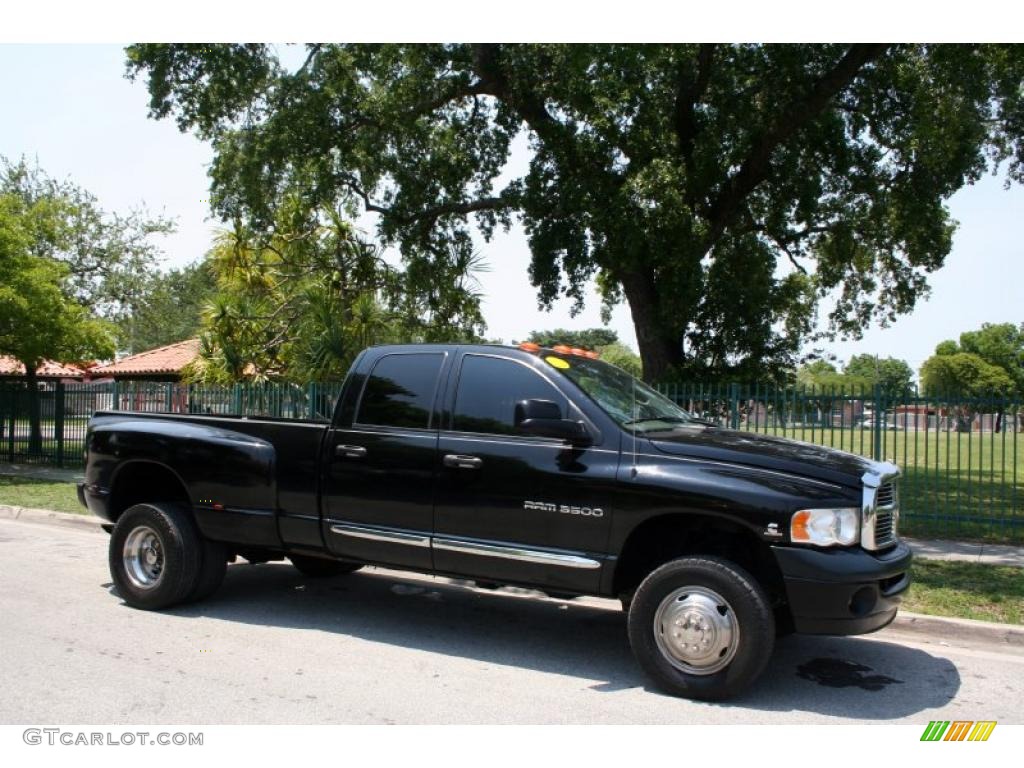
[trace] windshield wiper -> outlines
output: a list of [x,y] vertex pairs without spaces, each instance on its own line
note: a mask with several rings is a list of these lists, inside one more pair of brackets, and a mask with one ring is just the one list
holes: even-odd
[[691,423],[695,420],[687,418],[666,416],[664,417],[647,417],[630,421],[624,423],[623,426],[633,426],[648,422],[663,422],[675,424],[686,424]]

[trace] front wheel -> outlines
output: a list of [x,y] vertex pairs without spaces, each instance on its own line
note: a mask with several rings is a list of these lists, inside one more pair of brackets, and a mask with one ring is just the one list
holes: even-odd
[[628,630],[631,647],[641,667],[660,688],[674,695],[703,700],[720,700],[734,696],[752,683],[763,671],[772,653],[775,636],[774,617],[764,590],[748,572],[731,562],[713,557],[685,557],[666,563],[648,575],[637,590],[629,607]]

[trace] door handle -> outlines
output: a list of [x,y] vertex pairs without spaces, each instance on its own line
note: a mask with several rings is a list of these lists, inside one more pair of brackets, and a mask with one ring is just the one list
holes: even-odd
[[348,458],[361,458],[365,457],[367,453],[367,449],[363,446],[347,445],[337,445],[335,448],[335,452],[336,456]]
[[465,469],[477,469],[481,467],[484,462],[478,457],[466,455],[462,455],[448,454],[443,457],[443,464],[447,467]]

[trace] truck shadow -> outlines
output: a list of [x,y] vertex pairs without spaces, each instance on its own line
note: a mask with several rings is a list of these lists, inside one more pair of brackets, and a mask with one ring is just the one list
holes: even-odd
[[[481,661],[599,681],[590,688],[607,693],[643,687],[660,696],[647,682],[631,655],[626,634],[625,614],[611,601],[565,601],[535,598],[535,592],[507,588],[495,591],[469,589],[451,580],[373,569],[330,579],[306,579],[287,564],[231,565],[222,588],[208,601],[167,611],[166,615],[185,617],[202,616],[225,621],[317,631]],[[896,643],[858,638],[797,636],[780,639],[767,671],[745,695],[725,703],[696,706],[734,707],[777,712],[808,712],[875,722],[901,718],[949,704],[960,688],[960,674],[951,660]]]

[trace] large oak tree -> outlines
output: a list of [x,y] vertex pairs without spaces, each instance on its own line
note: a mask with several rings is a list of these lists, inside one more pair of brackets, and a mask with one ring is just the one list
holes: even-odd
[[[564,294],[581,304],[588,279],[596,278],[606,304],[628,299],[647,379],[659,379],[670,373],[756,375],[791,363],[814,326],[816,307],[824,296],[836,297],[828,328],[855,337],[872,321],[884,322],[910,310],[927,289],[926,274],[943,265],[954,229],[944,200],[1001,163],[1012,180],[1024,175],[1024,49],[1018,46],[864,45],[312,45],[299,67],[283,67],[271,46],[134,45],[128,48],[128,73],[147,78],[154,117],[174,116],[180,127],[214,143],[213,206],[225,218],[245,217],[258,225],[284,193],[300,189],[311,207],[350,200],[379,215],[382,239],[399,245],[406,258],[429,267],[468,245],[474,223],[489,237],[497,226],[521,219],[530,240],[530,275],[543,306]],[[524,174],[497,188],[513,139],[526,134],[531,154]]]

